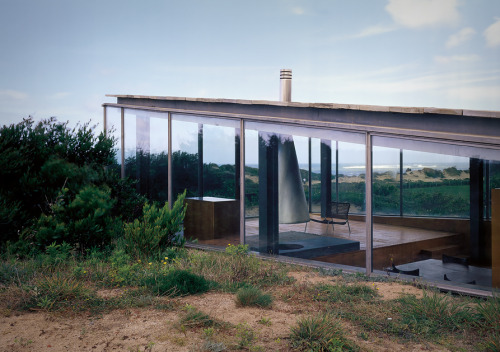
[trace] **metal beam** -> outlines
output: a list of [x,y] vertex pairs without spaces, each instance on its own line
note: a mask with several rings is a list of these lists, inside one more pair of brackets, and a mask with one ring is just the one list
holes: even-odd
[[368,132],[366,135],[366,148],[365,152],[366,156],[366,163],[365,168],[366,172],[365,179],[365,188],[366,202],[365,206],[366,212],[366,221],[365,225],[366,233],[366,274],[369,275],[373,272],[373,229],[372,198],[372,145],[371,136]]

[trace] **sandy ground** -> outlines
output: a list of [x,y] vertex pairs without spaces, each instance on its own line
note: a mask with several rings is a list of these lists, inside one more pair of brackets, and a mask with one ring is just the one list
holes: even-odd
[[[197,351],[203,351],[204,336],[202,328],[182,329],[178,322],[186,304],[195,307],[219,321],[228,323],[232,326],[247,326],[255,332],[254,350],[267,351],[290,351],[288,339],[291,326],[295,325],[298,318],[310,312],[307,302],[289,303],[279,299],[281,290],[291,290],[287,287],[276,287],[272,293],[276,299],[271,309],[240,307],[236,306],[233,294],[219,293],[210,293],[167,300],[172,304],[173,308],[169,310],[159,310],[150,308],[117,310],[99,316],[81,315],[67,315],[52,312],[10,313],[0,317],[0,351]],[[401,345],[391,339],[378,338],[367,341],[358,339],[355,327],[345,323],[349,338],[354,341],[366,351],[419,351],[423,350],[441,351],[434,346],[414,344]],[[412,294],[420,297],[423,291],[412,286],[390,283],[366,283],[375,287],[383,299],[392,299],[404,294]],[[331,283],[338,279],[323,276],[310,272],[295,272],[290,274],[297,280],[296,285],[306,285],[318,283]],[[223,332],[215,331],[214,340],[225,343],[226,351],[235,350],[238,339],[237,329],[231,328]],[[104,290],[99,294],[106,296],[118,295],[120,290]],[[267,320],[271,322],[269,326],[261,323]]]

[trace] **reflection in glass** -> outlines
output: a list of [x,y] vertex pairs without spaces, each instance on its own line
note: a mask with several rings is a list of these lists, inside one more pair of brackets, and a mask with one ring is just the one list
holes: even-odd
[[148,199],[163,202],[168,201],[168,115],[166,114],[136,110],[131,110],[125,109],[125,173],[127,177],[137,180],[137,188],[138,192],[148,197]]
[[121,109],[112,107],[106,107],[106,132],[107,136],[113,138],[115,142],[114,144],[115,156],[116,165],[113,166],[119,176],[120,171],[118,166],[122,164],[121,155]]
[[373,214],[400,215],[400,159],[400,149],[373,146],[372,160],[373,164],[372,188]]
[[321,162],[320,147],[320,138],[311,138],[311,187],[312,191],[311,198],[311,213],[321,213],[321,167],[320,160]]
[[470,177],[469,172],[469,159],[462,157],[415,151],[403,150],[403,211],[404,215],[427,216],[468,217],[470,209],[469,204],[470,189],[469,184]]
[[258,164],[258,153],[255,152],[258,150],[258,133],[254,130],[246,130],[245,133],[245,196],[245,217],[254,217],[258,216],[259,206],[259,195],[258,191],[259,187]]
[[236,171],[235,156],[236,152],[235,145],[235,129],[230,127],[217,126],[204,124],[203,129],[203,155],[204,173],[203,177],[204,187],[204,196],[209,196],[233,199],[237,198],[236,191],[236,183],[235,179]]
[[172,182],[173,200],[186,189],[187,193],[187,197],[191,197],[198,196],[198,135],[199,127],[198,123],[184,121],[173,119],[172,122]]
[[365,209],[365,145],[338,141],[339,162],[338,171],[338,198],[340,202],[349,202],[351,205],[351,213],[364,213]]

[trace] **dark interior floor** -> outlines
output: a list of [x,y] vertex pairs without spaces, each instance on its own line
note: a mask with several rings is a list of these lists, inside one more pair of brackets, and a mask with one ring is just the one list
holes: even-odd
[[398,269],[408,271],[419,269],[419,276],[428,280],[444,280],[456,284],[470,284],[474,282],[476,286],[491,287],[492,285],[492,270],[488,268],[484,268],[453,263],[445,263],[441,260],[435,259],[429,259],[425,260],[401,265],[396,266]]

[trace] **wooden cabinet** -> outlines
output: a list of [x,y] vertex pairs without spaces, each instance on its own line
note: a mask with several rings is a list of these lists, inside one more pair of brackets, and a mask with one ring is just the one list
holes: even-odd
[[186,198],[187,209],[184,221],[184,235],[187,239],[194,238],[202,240],[221,238],[238,235],[239,231],[239,201],[234,199],[219,198],[213,197],[194,197],[192,198]]

